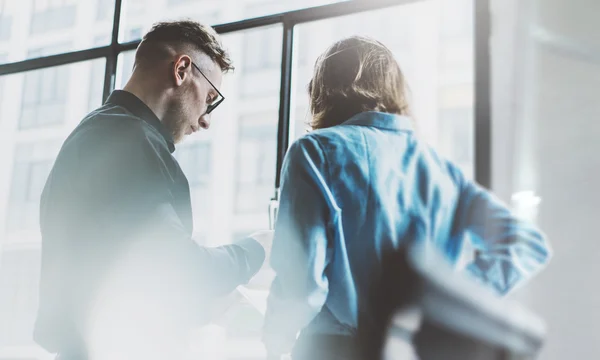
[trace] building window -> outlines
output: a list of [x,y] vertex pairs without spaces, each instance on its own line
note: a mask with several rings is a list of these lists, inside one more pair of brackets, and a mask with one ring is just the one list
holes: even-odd
[[[132,75],[135,59],[135,55],[136,51],[132,50],[121,53],[118,58],[119,68],[119,72],[120,82],[121,86],[124,86]],[[140,39],[142,34],[142,30],[140,27],[131,29],[127,32],[123,41],[127,42],[135,40]]]
[[[2,107],[3,98],[4,84],[4,77],[2,76],[0,76],[0,110]],[[5,62],[7,58],[7,54],[0,54],[0,64],[4,63]]]
[[2,322],[0,328],[0,347],[9,347],[30,346],[34,345],[32,337],[37,308],[37,304],[40,269],[40,251],[36,249],[29,249],[25,250],[5,250],[0,258],[0,318]]
[[33,10],[30,31],[31,34],[36,34],[45,33],[49,31],[53,31],[71,28],[75,26],[76,14],[77,0],[33,0]]
[[0,42],[9,40],[10,39],[12,24],[12,16],[6,13],[6,7],[5,0],[0,0]]
[[88,99],[88,112],[92,111],[99,107],[102,103],[102,98],[104,89],[104,78],[106,63],[101,59],[97,59],[92,62],[91,66],[90,81],[90,89]]
[[[97,3],[96,19],[97,21],[101,21],[109,19],[112,19],[112,15],[114,15],[114,10],[115,0],[98,0]],[[102,43],[105,44],[106,42]]]
[[281,31],[280,27],[271,27],[271,28],[247,31],[244,35],[244,66],[247,71],[252,71],[268,69],[279,69],[281,62],[281,56],[282,44]]
[[[174,155],[178,162],[188,181],[190,188],[190,193],[194,218],[194,229],[206,231],[208,224],[206,224],[206,215],[210,213],[211,181],[212,168],[211,165],[211,147],[210,143],[201,141],[189,142],[177,147]],[[200,241],[206,242],[206,234],[195,234],[201,237]]]
[[40,197],[46,181],[50,172],[55,158],[60,146],[60,141],[43,141],[43,142],[20,144],[16,146],[12,176],[7,225],[7,229],[8,233],[25,230],[35,230],[38,226]]
[[193,1],[194,0],[168,0],[168,4],[172,6],[181,5],[179,4],[189,3]]
[[141,39],[142,35],[142,28],[138,27],[136,28],[130,29],[127,33],[126,37],[124,40],[125,42],[132,41],[136,40]]
[[450,2],[448,1],[441,2],[442,9],[441,14],[441,26],[443,30],[440,34],[443,40],[456,39],[471,39],[473,35],[474,25],[474,0],[455,0]]
[[[69,70],[68,66],[62,66],[32,71],[24,74],[24,82],[21,113],[19,125],[20,129],[28,129],[63,123],[67,99],[67,89],[69,81]],[[55,47],[51,48],[31,50],[27,53],[29,57],[40,57],[57,50]]]
[[208,185],[210,181],[211,165],[210,156],[211,158],[210,144],[206,142],[194,142],[194,143],[182,145],[174,154],[187,178],[191,188]]
[[462,168],[468,169],[473,160],[473,140],[474,136],[473,131],[473,109],[470,105],[465,107],[447,108],[440,108],[439,113],[439,127],[441,132],[452,135],[441,139],[438,148],[445,156],[451,159]]
[[[102,59],[95,59],[91,65],[89,94],[88,99],[88,112],[92,111],[101,105],[104,88],[104,80],[106,61]],[[94,46],[100,46],[110,42],[110,38],[107,34],[102,36],[99,36],[94,39]]]
[[296,32],[294,40],[296,48],[294,50],[294,56],[296,57],[297,61],[296,65],[299,67],[310,66],[309,61],[309,55],[311,51],[309,49],[311,41],[310,36],[312,35],[309,33],[304,33]]
[[277,140],[277,123],[272,120],[278,118],[274,112],[240,117],[237,157],[238,166],[236,179],[237,189],[235,208],[237,213],[264,213],[273,194],[275,176]]
[[241,99],[246,100],[255,101],[261,97],[265,98],[270,97],[272,102],[276,100],[273,97],[279,94],[279,74],[281,67],[282,25],[273,25],[273,26],[250,30],[245,31],[240,34],[243,45],[240,47],[243,52],[243,61],[240,67],[242,75],[240,82],[241,87],[240,91]]

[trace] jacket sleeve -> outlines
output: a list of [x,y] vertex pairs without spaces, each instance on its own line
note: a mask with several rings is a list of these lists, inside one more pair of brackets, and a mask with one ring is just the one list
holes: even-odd
[[546,265],[550,258],[552,251],[543,233],[531,223],[517,217],[510,210],[503,202],[491,193],[474,182],[464,179],[461,174],[459,178],[460,193],[455,218],[453,233],[461,237],[465,232],[469,233],[476,251],[473,262],[467,266],[467,270],[479,280],[490,286],[498,293],[504,295],[535,275]]
[[146,264],[162,271],[155,280],[173,285],[179,282],[179,287],[194,296],[211,297],[224,295],[232,291],[239,285],[247,283],[261,267],[265,258],[265,250],[256,240],[247,238],[233,244],[212,248],[199,245],[192,239],[190,229],[185,227],[173,204],[176,199],[171,193],[182,186],[173,186],[173,182],[181,178],[177,176],[179,167],[169,152],[151,140],[132,142],[127,151],[120,151],[121,156],[111,160],[113,170],[107,180],[109,184],[103,186],[109,200],[107,211],[110,211],[119,231],[119,239],[124,234],[128,244],[122,253],[133,257]]

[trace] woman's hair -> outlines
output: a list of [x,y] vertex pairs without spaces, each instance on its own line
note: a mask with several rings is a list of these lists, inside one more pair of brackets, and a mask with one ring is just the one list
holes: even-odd
[[341,124],[358,113],[368,111],[376,111],[408,116],[409,110],[405,79],[399,66],[390,50],[378,41],[366,37],[354,36],[338,41],[331,46],[316,60],[313,76],[308,86],[312,119],[310,126],[314,129],[325,128]]

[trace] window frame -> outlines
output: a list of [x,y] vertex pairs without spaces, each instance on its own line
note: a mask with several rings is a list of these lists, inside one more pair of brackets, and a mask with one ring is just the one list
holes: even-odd
[[[283,37],[281,53],[281,74],[277,150],[276,178],[274,188],[279,188],[281,166],[290,141],[290,105],[292,94],[291,87],[294,29],[295,25],[346,15],[417,2],[425,0],[378,0],[374,1],[349,0],[336,3],[252,18],[234,22],[214,25],[215,30],[220,34],[236,32],[278,24],[282,24]],[[475,63],[475,104],[474,108],[475,180],[485,187],[491,187],[491,126],[490,71],[490,0],[474,0],[474,12],[475,34],[473,40]],[[105,46],[64,53],[0,65],[0,76],[106,57],[106,62],[102,103],[114,89],[114,80],[116,76],[118,55],[126,51],[137,49],[140,40],[119,43],[119,33],[123,0],[115,0],[111,43]],[[69,5],[69,0],[64,0]]]

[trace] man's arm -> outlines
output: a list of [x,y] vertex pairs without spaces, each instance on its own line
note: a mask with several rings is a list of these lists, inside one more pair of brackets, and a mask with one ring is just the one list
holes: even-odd
[[[182,273],[187,273],[195,278],[190,279],[190,283],[195,283],[203,294],[214,297],[222,296],[231,292],[240,285],[246,284],[259,271],[265,260],[265,251],[260,243],[251,237],[247,237],[232,244],[215,247],[208,247],[199,245],[186,234],[182,226],[172,224],[165,229],[164,237],[165,241],[164,246],[170,248],[162,254],[172,254],[165,259],[171,262],[176,262],[181,268]],[[173,222],[179,222],[178,218],[170,205],[164,205],[170,208],[170,214]],[[165,222],[165,218],[169,216],[167,212],[163,210],[156,218]],[[155,224],[152,228],[155,235],[157,231]]]
[[276,356],[290,352],[296,338],[297,332],[307,325],[321,309],[327,297],[328,291],[328,280],[324,274],[329,259],[327,234],[329,219],[339,214],[337,208],[325,181],[325,160],[316,140],[306,137],[295,143],[288,152],[282,174],[283,178],[278,216],[276,224],[271,257],[271,265],[276,274],[269,296],[265,320],[263,340],[269,353]]
[[230,245],[211,248],[198,245],[191,237],[191,233],[182,223],[180,216],[173,207],[172,181],[175,167],[170,154],[160,147],[150,141],[141,141],[132,147],[126,156],[122,154],[115,175],[119,182],[116,186],[121,194],[116,203],[115,215],[127,219],[124,229],[130,236],[131,245],[147,256],[165,267],[174,279],[165,281],[183,281],[182,285],[202,296],[221,296],[233,291],[237,286],[247,283],[261,267],[265,258],[265,250],[255,239],[247,238]]
[[498,294],[506,294],[520,284],[538,273],[546,264],[551,256],[551,249],[543,234],[533,224],[518,218],[495,196],[475,183],[465,179],[460,174],[459,181],[461,188],[461,192],[455,216],[455,224],[453,230],[454,236],[462,236],[466,230],[472,235],[473,244],[477,251],[473,262],[466,269],[477,278],[492,287]]

